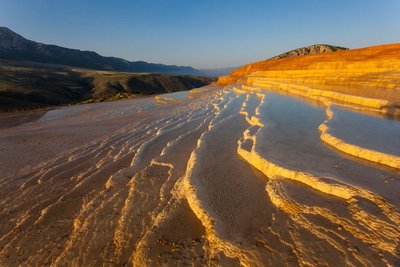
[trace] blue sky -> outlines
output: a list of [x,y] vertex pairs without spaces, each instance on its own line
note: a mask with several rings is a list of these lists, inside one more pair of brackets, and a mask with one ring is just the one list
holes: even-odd
[[296,48],[317,43],[326,43],[354,48],[380,44],[400,42],[400,0],[291,0],[262,1],[244,0],[136,0],[127,1],[119,0],[0,0],[0,25],[8,27],[29,39],[45,43],[86,50],[93,50],[103,55],[120,57],[130,60],[142,60],[166,64],[189,65],[199,68],[207,68],[237,66],[271,57],[282,52]]

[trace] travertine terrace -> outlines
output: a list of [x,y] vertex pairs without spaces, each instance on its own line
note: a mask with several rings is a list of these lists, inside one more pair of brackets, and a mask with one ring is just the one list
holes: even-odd
[[291,93],[313,98],[321,97],[336,101],[355,105],[393,115],[399,116],[400,98],[400,44],[395,44],[340,51],[332,53],[310,55],[292,58],[274,59],[258,62],[244,66],[234,71],[228,76],[219,78],[218,83],[222,85],[237,83],[262,88],[272,88],[287,91]]
[[[212,87],[146,98],[64,107],[32,116],[32,120],[18,125],[3,125],[0,131],[0,266],[191,266],[397,266],[400,261],[400,121],[395,119],[398,113],[400,65],[399,44],[289,59],[279,59],[248,65],[219,80],[223,87]],[[14,121],[22,114],[15,114]]]

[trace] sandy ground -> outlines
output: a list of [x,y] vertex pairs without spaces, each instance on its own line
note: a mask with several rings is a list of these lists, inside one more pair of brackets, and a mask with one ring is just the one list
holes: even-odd
[[[346,266],[394,266],[400,264],[400,168],[389,166],[385,160],[399,158],[387,144],[397,144],[398,120],[386,124],[385,145],[379,146],[379,140],[368,134],[356,139],[357,125],[366,122],[356,116],[348,117],[355,129],[343,131],[335,118],[332,105],[324,103],[314,104],[303,99],[265,91],[249,91],[227,88],[187,94],[65,107],[38,114],[8,115],[0,120],[0,266],[100,266]],[[329,141],[339,137],[343,144],[357,146],[356,152],[347,151],[345,145],[334,147]],[[385,118],[379,116],[367,121],[369,126],[380,125]],[[356,156],[375,147],[382,148],[363,157]],[[323,134],[330,134],[325,142]],[[346,117],[343,111],[339,116]]]

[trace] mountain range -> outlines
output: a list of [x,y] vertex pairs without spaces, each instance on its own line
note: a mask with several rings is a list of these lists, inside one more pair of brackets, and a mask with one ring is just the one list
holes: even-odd
[[204,73],[189,66],[182,66],[158,64],[141,61],[129,61],[115,57],[105,57],[91,51],[84,51],[45,44],[29,40],[14,32],[6,27],[0,27],[0,59],[14,61],[27,61],[41,63],[63,65],[71,66],[89,69],[134,72],[159,73],[186,75],[206,76]]
[[239,67],[227,67],[225,68],[206,69],[198,69],[206,76],[211,77],[215,77],[224,76],[228,74],[234,70],[238,68]]

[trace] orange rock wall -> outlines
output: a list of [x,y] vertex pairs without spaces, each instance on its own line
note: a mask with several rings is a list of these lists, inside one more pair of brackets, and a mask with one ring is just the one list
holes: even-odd
[[259,88],[273,88],[277,89],[286,88],[300,89],[304,91],[328,91],[328,95],[335,95],[340,94],[340,98],[351,99],[355,99],[360,97],[367,98],[370,104],[372,99],[376,99],[380,102],[387,102],[386,108],[395,109],[400,109],[400,44],[392,44],[351,50],[340,51],[331,53],[310,55],[292,58],[275,59],[263,61],[246,65],[234,71],[227,76],[218,78],[219,85],[226,85],[234,83],[248,85]]

